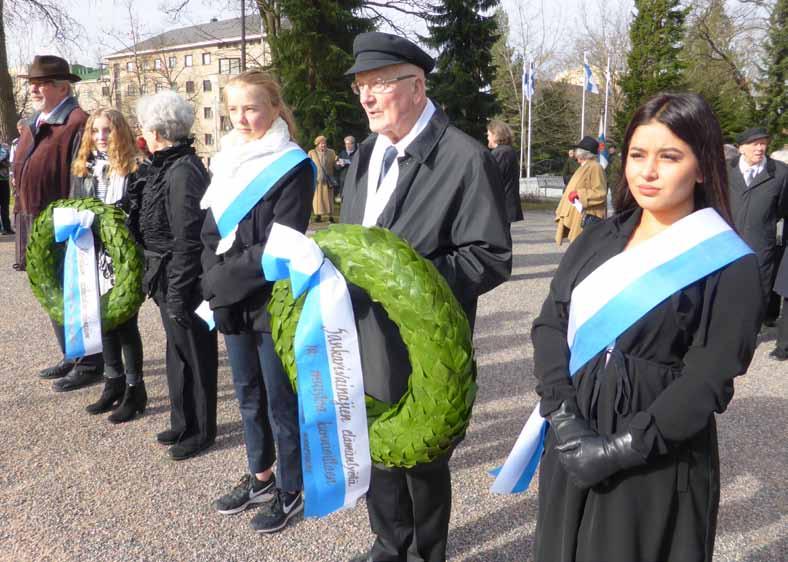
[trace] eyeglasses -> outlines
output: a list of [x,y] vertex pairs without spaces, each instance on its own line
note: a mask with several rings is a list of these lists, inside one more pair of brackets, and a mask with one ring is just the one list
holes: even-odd
[[369,88],[369,91],[374,94],[381,94],[388,93],[392,91],[395,83],[407,79],[417,77],[413,74],[408,74],[389,79],[378,78],[370,82],[360,82],[356,81],[352,82],[351,87],[352,90],[355,95],[359,95],[362,89],[365,87]]

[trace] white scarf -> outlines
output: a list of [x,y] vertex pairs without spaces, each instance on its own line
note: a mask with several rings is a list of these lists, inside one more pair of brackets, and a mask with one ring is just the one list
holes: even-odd
[[[234,130],[227,134],[220,142],[221,149],[212,160],[210,168],[213,178],[200,203],[201,209],[209,209],[227,196],[230,186],[245,186],[263,170],[280,156],[283,151],[299,147],[291,141],[287,124],[281,117],[277,117],[265,135],[259,139],[247,141]],[[236,227],[231,234],[221,240],[216,249],[216,255],[224,253],[231,247],[235,239]]]

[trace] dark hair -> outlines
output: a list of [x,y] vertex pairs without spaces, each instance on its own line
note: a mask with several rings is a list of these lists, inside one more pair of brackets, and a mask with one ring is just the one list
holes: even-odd
[[636,208],[638,204],[630,192],[626,176],[626,166],[631,139],[637,127],[655,121],[664,125],[691,147],[698,163],[703,182],[696,186],[694,197],[695,210],[708,207],[715,209],[729,224],[733,225],[732,215],[730,209],[726,168],[723,150],[723,139],[719,122],[712,109],[702,96],[692,93],[673,94],[665,93],[657,95],[638,108],[627,127],[621,153],[622,173],[614,195],[614,206],[617,214]]

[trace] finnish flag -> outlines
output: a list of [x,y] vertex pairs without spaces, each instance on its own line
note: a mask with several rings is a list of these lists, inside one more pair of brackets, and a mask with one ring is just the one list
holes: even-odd
[[584,71],[584,85],[585,91],[596,94],[599,94],[599,89],[598,85],[595,81],[590,66],[589,66],[586,53],[584,53],[584,59],[583,63]]

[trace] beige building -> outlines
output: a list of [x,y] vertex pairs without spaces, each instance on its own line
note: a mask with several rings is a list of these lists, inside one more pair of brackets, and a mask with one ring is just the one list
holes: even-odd
[[[194,104],[196,117],[193,131],[196,152],[208,163],[212,155],[217,153],[219,138],[232,127],[221,102],[224,85],[231,77],[241,72],[241,18],[236,18],[168,31],[106,57],[101,78],[78,84],[78,94],[81,106],[87,111],[99,106],[112,106],[121,110],[133,125],[138,97],[166,89],[173,89]],[[246,68],[270,65],[270,52],[264,37],[259,16],[246,17]]]

